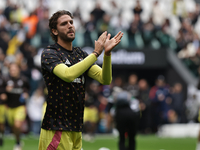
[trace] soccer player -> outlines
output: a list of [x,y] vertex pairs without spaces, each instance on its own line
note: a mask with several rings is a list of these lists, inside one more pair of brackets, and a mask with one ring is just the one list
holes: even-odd
[[21,150],[22,148],[22,146],[20,142],[21,128],[22,125],[26,118],[26,108],[25,106],[26,100],[29,96],[28,91],[29,93],[29,83],[26,77],[22,76],[20,73],[20,67],[15,63],[11,63],[9,66],[9,76],[6,80],[6,87],[7,99],[6,103],[8,108],[7,113],[7,118],[8,122],[12,129],[16,139],[16,145],[14,146],[14,150]]
[[[55,41],[55,44],[44,49],[41,56],[41,66],[42,72],[48,91],[46,112],[43,120],[39,143],[39,150],[61,149],[64,150],[81,150],[82,144],[83,115],[84,111],[85,91],[85,77],[88,76],[96,80],[102,84],[110,84],[112,79],[111,68],[111,52],[114,47],[120,43],[123,33],[120,32],[112,38],[110,39],[111,35],[105,31],[95,42],[95,47],[93,52],[89,55],[80,48],[72,46],[72,42],[75,38],[75,28],[73,22],[73,16],[69,11],[61,10],[53,14],[49,21],[49,26],[53,40]],[[94,63],[102,52],[104,48],[104,59],[102,68]]]
[[6,108],[5,104],[7,97],[7,95],[5,93],[5,81],[4,77],[0,74],[0,146],[4,145],[3,144],[3,139],[4,129],[5,125],[4,127],[5,121],[5,112]]

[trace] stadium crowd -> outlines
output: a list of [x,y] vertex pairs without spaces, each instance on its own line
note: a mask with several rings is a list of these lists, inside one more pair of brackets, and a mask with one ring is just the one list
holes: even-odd
[[[173,50],[177,55],[191,70],[194,76],[198,76],[198,67],[200,63],[200,54],[199,35],[196,29],[199,21],[200,9],[199,4],[195,4],[195,9],[192,11],[187,11],[183,0],[175,0],[171,2],[172,7],[171,16],[177,20],[175,21],[168,17],[159,4],[159,1],[155,0],[152,4],[150,16],[146,19],[143,19],[142,14],[146,11],[143,7],[139,0],[135,0],[135,4],[132,7],[132,14],[131,21],[126,20],[123,16],[123,9],[113,0],[110,1],[110,11],[104,10],[98,2],[90,13],[87,21],[83,20],[81,14],[79,7],[73,12],[76,29],[76,39],[73,41],[75,46],[94,46],[94,42],[100,34],[106,30],[114,35],[120,30],[124,32],[124,37],[118,48],[137,49],[166,49]],[[39,134],[40,130],[41,122],[43,115],[43,106],[45,103],[46,90],[42,77],[40,67],[40,56],[42,49],[53,42],[51,39],[48,25],[50,14],[49,8],[44,6],[44,1],[40,0],[38,5],[34,11],[24,14],[25,8],[7,0],[6,8],[0,10],[0,67],[2,79],[11,75],[9,71],[11,63],[17,64],[20,68],[21,75],[25,76],[28,80],[28,95],[22,100],[26,103],[27,113],[26,120],[21,127],[22,132],[26,133],[30,131],[35,134]],[[97,132],[100,133],[111,133],[114,127],[112,119],[112,111],[107,109],[114,94],[122,89],[130,91],[132,95],[139,104],[141,111],[141,116],[139,128],[141,133],[155,133],[160,125],[170,123],[186,123],[191,121],[196,122],[197,118],[198,110],[192,112],[188,115],[187,108],[195,107],[198,109],[196,103],[197,95],[193,95],[189,97],[190,101],[185,100],[183,97],[182,84],[176,83],[172,86],[168,85],[164,76],[159,75],[154,85],[150,85],[146,79],[142,79],[136,74],[130,74],[126,81],[121,77],[114,77],[111,85],[107,86],[100,85],[99,83],[89,80],[86,90],[85,127],[84,132],[93,134]],[[173,31],[174,22],[178,23],[178,29]],[[1,100],[5,99],[1,95]],[[6,104],[2,101],[1,105]]]

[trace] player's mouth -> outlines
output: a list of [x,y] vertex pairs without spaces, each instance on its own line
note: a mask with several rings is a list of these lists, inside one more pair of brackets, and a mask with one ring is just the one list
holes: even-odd
[[71,30],[66,33],[68,34],[74,34],[74,32],[75,31]]

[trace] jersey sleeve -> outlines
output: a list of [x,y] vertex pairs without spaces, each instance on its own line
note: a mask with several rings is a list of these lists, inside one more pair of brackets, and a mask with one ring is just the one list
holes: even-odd
[[54,74],[63,80],[67,82],[71,82],[76,78],[84,73],[97,59],[95,55],[94,54],[90,54],[90,55],[81,61],[82,62],[77,63],[70,67],[68,67],[64,64],[61,64],[57,65],[53,71]]
[[62,63],[63,63],[63,62],[57,51],[53,49],[44,49],[41,56],[41,66],[42,70],[45,70],[51,73],[53,73],[53,69],[58,65]]
[[104,59],[102,68],[97,65],[94,65],[90,68],[88,72],[88,76],[96,80],[102,84],[105,85],[109,85],[111,83],[112,79],[112,71],[111,60],[111,56],[108,56],[104,55]]

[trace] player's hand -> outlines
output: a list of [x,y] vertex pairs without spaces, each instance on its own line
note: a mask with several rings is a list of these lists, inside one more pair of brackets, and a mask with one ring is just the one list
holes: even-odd
[[113,48],[121,42],[121,38],[123,37],[123,33],[121,31],[119,32],[111,39],[110,40],[111,34],[108,34],[104,47],[105,49],[105,54],[109,56],[110,55]]
[[100,37],[99,37],[97,41],[95,41],[95,50],[94,51],[98,53],[100,55],[102,52],[104,48],[105,43],[107,38],[107,31],[106,31],[102,33]]
[[0,99],[4,101],[7,100],[7,95],[4,93],[3,92],[0,96]]

